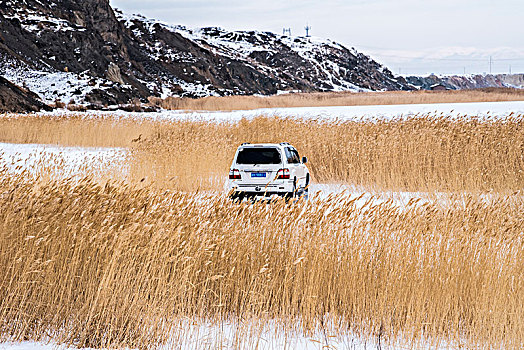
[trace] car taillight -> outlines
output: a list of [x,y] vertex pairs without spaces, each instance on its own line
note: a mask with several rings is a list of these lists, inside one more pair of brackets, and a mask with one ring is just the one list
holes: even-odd
[[280,169],[277,174],[277,179],[290,179],[290,173],[289,169]]
[[229,173],[229,179],[235,180],[236,179],[241,179],[240,171],[237,169],[231,169]]

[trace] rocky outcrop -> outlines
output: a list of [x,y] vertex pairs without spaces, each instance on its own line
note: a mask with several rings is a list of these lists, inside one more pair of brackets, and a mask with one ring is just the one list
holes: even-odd
[[[35,0],[9,0],[0,2],[0,36],[0,58],[4,66],[0,69],[1,75],[19,84],[23,81],[36,80],[35,91],[46,101],[58,99],[66,102],[75,97],[83,102],[89,100],[90,95],[97,95],[92,99],[106,103],[124,103],[133,98],[139,97],[145,100],[150,94],[148,89],[136,75],[140,73],[139,65],[131,61],[127,51],[126,41],[130,41],[127,29],[120,24],[107,0],[53,0],[44,2]],[[115,64],[122,72],[118,84],[106,78],[106,73]],[[44,93],[50,88],[47,84],[49,79],[54,79],[55,86],[69,85],[70,88],[58,89],[56,94]]]
[[0,112],[13,112],[17,113],[28,112],[35,112],[43,109],[47,110],[51,110],[51,108],[45,105],[39,100],[38,96],[30,92],[20,88],[13,84],[3,77],[0,77]]
[[268,32],[246,31],[229,31],[216,27],[196,29],[169,25],[137,15],[129,16],[112,9],[108,0],[0,0],[0,75],[15,84],[3,84],[4,104],[17,108],[11,101],[20,101],[24,109],[39,108],[37,104],[21,97],[38,98],[49,104],[58,100],[66,103],[85,104],[100,106],[117,105],[139,100],[146,101],[149,96],[163,97],[174,96],[192,97],[258,94],[269,95],[284,91],[361,91],[430,89],[437,84],[453,89],[467,89],[489,87],[524,87],[524,75],[502,75],[398,77],[370,57],[332,41],[313,38],[283,36]]
[[283,36],[268,32],[247,31],[233,32],[218,28],[189,29],[182,26],[171,26],[139,16],[127,16],[117,12],[119,18],[132,32],[140,45],[142,53],[156,61],[160,69],[171,78],[167,80],[173,85],[156,86],[160,90],[183,91],[182,95],[191,96],[245,94],[274,94],[281,90],[318,91],[369,90],[409,90],[413,88],[402,78],[394,77],[390,71],[367,56],[329,40],[321,40],[312,38]]
[[112,62],[109,65],[106,75],[106,78],[111,81],[116,83],[123,84],[124,84],[121,73],[120,69],[117,65]]
[[212,95],[257,94],[269,95],[282,91],[400,90],[413,88],[402,78],[395,77],[390,71],[367,56],[331,41],[300,37],[288,37],[265,32],[232,32],[217,28],[189,29],[179,26],[171,26],[139,16],[127,16],[112,9],[108,0],[0,0],[0,75],[20,86],[25,84],[45,101],[52,102],[58,99],[64,102],[91,103],[106,105],[125,103],[137,99],[145,101],[150,96],[181,96],[198,97]]

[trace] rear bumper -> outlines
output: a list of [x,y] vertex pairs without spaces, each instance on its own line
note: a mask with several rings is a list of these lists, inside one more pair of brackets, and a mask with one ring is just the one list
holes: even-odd
[[283,180],[269,184],[247,184],[237,181],[231,181],[230,179],[228,186],[229,191],[237,193],[242,193],[260,195],[269,195],[275,194],[282,195],[293,191],[293,182],[291,181]]
[[231,199],[232,198],[245,198],[266,197],[271,197],[275,196],[284,197],[289,195],[289,192],[245,192],[243,191],[239,192],[235,191],[230,194]]

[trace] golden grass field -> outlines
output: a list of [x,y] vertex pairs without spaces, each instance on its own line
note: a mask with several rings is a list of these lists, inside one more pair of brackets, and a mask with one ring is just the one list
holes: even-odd
[[191,121],[154,121],[96,117],[88,119],[81,115],[59,117],[39,116],[14,116],[10,118],[0,118],[0,142],[56,144],[74,146],[113,147],[129,147],[131,151],[130,172],[127,181],[153,183],[162,187],[186,191],[221,189],[237,146],[244,142],[292,142],[301,154],[309,158],[309,167],[314,181],[323,183],[330,182],[346,183],[374,190],[414,191],[491,191],[510,193],[524,188],[524,122],[522,116],[518,115],[502,118],[451,118],[435,114],[418,116],[388,121],[336,121],[271,118],[264,117],[232,123],[214,123]]
[[447,91],[414,91],[410,92],[400,91],[376,92],[362,92],[354,93],[350,92],[296,93],[268,97],[248,96],[208,97],[198,99],[170,97],[166,99],[151,98],[149,103],[166,109],[179,110],[210,110],[214,111],[235,110],[248,110],[262,108],[295,107],[344,106],[369,105],[425,104],[442,103],[483,102],[514,101],[522,101],[524,97],[523,89],[501,88],[486,88],[482,89]]
[[[236,322],[241,324],[275,322],[284,329],[293,329],[298,323],[305,334],[319,329],[334,336],[351,332],[375,339],[380,336],[385,344],[400,337],[410,344],[436,345],[441,342],[469,347],[521,348],[524,337],[524,243],[522,239],[524,202],[521,195],[500,196],[487,202],[474,196],[458,201],[456,206],[444,208],[434,204],[421,206],[413,203],[402,210],[390,203],[358,205],[355,199],[333,197],[294,204],[231,204],[227,197],[141,189],[120,184],[98,185],[88,180],[73,182],[64,180],[37,187],[31,182],[1,175],[0,183],[0,340],[44,340],[49,336],[60,343],[84,347],[115,347],[150,348],[174,338],[184,339],[185,328],[176,328],[182,320],[205,321],[212,323]],[[252,339],[239,332],[236,347],[245,348]]]
[[[176,348],[186,345],[190,326],[237,324],[233,348],[260,347],[262,328],[272,323],[283,332],[324,333],[320,346],[348,334],[374,340],[385,346],[402,341],[412,348],[448,345],[454,348],[488,348],[521,349],[524,345],[524,199],[524,132],[522,116],[485,119],[418,116],[390,121],[346,122],[265,118],[229,123],[136,121],[75,115],[62,117],[14,116],[0,119],[0,142],[129,147],[129,173],[104,182],[88,169],[76,177],[57,179],[45,175],[45,163],[39,175],[15,174],[0,165],[0,340],[48,340],[80,347],[156,348],[164,344]],[[232,204],[220,190],[237,145],[242,142],[272,142],[286,140],[307,156],[314,181],[346,183],[370,190],[446,192],[449,202],[411,200],[407,205],[336,195],[288,204],[283,201],[268,204]],[[200,348],[222,348],[220,339],[207,339]]]
[[237,124],[212,124],[201,122],[177,122],[157,127],[152,135],[133,149],[132,176],[137,179],[145,179],[168,187],[182,190],[213,189],[223,183],[223,176],[227,173],[237,146],[243,142],[291,142],[304,155],[309,157],[309,166],[314,181],[323,183],[330,182],[341,182],[378,190],[411,191],[484,191],[512,192],[524,188],[524,120],[519,117],[488,121],[470,120],[451,120],[445,117],[436,116],[432,117],[416,117],[391,121],[349,122],[306,121],[272,118],[260,118],[250,121],[244,120]]

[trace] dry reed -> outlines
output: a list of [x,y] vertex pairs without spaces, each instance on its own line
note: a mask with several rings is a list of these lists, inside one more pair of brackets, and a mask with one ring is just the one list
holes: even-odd
[[165,187],[192,191],[196,190],[221,189],[238,144],[245,142],[291,142],[301,154],[309,158],[308,166],[315,182],[341,182],[377,190],[413,191],[485,191],[512,192],[524,188],[524,120],[520,117],[478,119],[473,117],[463,118],[450,118],[436,115],[430,116],[425,115],[387,121],[382,120],[368,121],[334,122],[318,120],[300,120],[273,118],[259,118],[224,124],[185,121],[168,123],[157,127],[150,137],[138,144],[132,151],[131,176],[135,181],[145,179]]
[[64,146],[107,147],[129,147],[133,144],[132,140],[136,139],[142,134],[147,134],[153,127],[153,122],[121,118],[110,116],[105,117],[82,114],[48,115],[30,115],[7,114],[0,116],[0,142],[19,143],[58,144]]
[[[513,191],[523,188],[524,134],[521,117],[481,120],[470,118],[458,120],[435,116],[421,116],[390,121],[333,122],[262,118],[231,124],[188,122],[152,123],[128,121],[122,126],[112,120],[66,120],[26,119],[5,121],[0,131],[12,137],[11,141],[71,143],[92,146],[133,146],[129,177],[134,181],[146,178],[139,188],[124,182],[100,184],[100,169],[87,164],[82,171],[90,176],[53,181],[63,164],[43,157],[38,171],[16,174],[0,161],[0,340],[48,340],[81,347],[157,348],[163,344],[175,348],[187,346],[192,327],[220,328],[225,324],[240,324],[232,347],[252,348],[259,344],[262,330],[273,325],[285,332],[325,333],[324,345],[329,345],[329,336],[355,335],[384,344],[397,343],[400,338],[414,347],[447,344],[457,347],[521,349],[524,345],[524,226],[522,193],[459,197],[451,194],[445,206],[414,201],[399,209],[392,202],[362,201],[344,195],[287,205],[283,202],[233,205],[224,196],[166,191],[220,188],[237,145],[243,141],[266,142],[290,141],[310,158],[309,166],[317,181],[343,181],[370,187],[417,190],[476,190]],[[209,347],[222,347],[220,338]]]
[[151,104],[167,109],[178,110],[211,110],[215,111],[226,110],[248,110],[262,108],[294,107],[343,106],[366,105],[386,105],[409,104],[446,103],[481,102],[514,101],[524,101],[524,90],[507,88],[488,88],[484,89],[448,91],[416,91],[410,92],[400,91],[355,93],[347,92],[312,93],[294,93],[283,95],[265,97],[253,96],[208,97],[198,99],[170,97],[164,100],[157,98],[150,98]]
[[511,192],[524,188],[524,128],[522,116],[479,118],[465,116],[456,118],[433,114],[428,114],[390,120],[334,121],[270,118],[259,118],[232,123],[216,123],[189,121],[146,121],[108,117],[83,117],[79,115],[58,117],[42,116],[16,116],[0,118],[0,142],[35,143],[57,143],[63,145],[132,147],[127,180],[132,182],[142,181],[173,189],[188,191],[217,189],[221,190],[237,146],[244,142],[292,142],[309,161],[308,166],[316,182],[341,182],[374,190],[415,191],[486,191]]
[[[279,202],[273,204],[233,205],[226,198],[132,187],[122,184],[97,185],[87,178],[81,181],[56,181],[37,187],[30,181],[0,171],[0,340],[53,340],[61,344],[94,347],[154,348],[167,342],[176,349],[183,346],[187,329],[179,326],[205,321],[218,328],[225,322],[260,325],[277,324],[286,332],[298,327],[306,335],[319,329],[331,335],[353,334],[379,339],[384,345],[401,338],[415,346],[445,344],[470,347],[519,349],[524,345],[524,243],[522,239],[524,202],[520,193],[488,202],[471,196],[448,208],[412,202],[405,208],[397,208],[390,203],[357,205],[357,200],[337,196],[289,205]],[[253,347],[254,341],[241,332],[236,335],[235,348]]]

